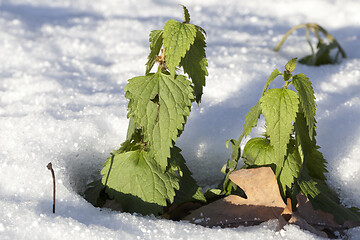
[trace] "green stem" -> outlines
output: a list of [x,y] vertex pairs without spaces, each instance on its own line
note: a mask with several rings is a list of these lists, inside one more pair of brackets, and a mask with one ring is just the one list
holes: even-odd
[[284,42],[291,33],[298,29],[306,27],[306,24],[302,24],[298,25],[290,29],[284,36],[280,42],[275,48],[275,49],[273,50],[278,51]]
[[310,46],[312,53],[313,56],[315,53],[312,45],[309,37],[309,30],[310,29],[306,28],[306,38]]

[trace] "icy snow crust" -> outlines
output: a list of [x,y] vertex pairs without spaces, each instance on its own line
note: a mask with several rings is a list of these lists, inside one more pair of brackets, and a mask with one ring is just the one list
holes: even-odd
[[[277,220],[253,227],[241,227],[233,229],[209,229],[186,223],[96,209],[80,196],[87,183],[99,177],[99,171],[110,152],[118,147],[125,137],[128,122],[126,116],[127,103],[123,90],[129,78],[144,74],[146,58],[149,51],[148,35],[151,30],[161,29],[166,21],[172,18],[182,20],[182,10],[175,1],[155,0],[130,1],[43,0],[0,0],[0,234],[1,239],[208,239],[320,239],[316,236],[293,226],[286,226],[284,230],[276,232]],[[258,101],[264,82],[275,67],[282,71],[285,62],[294,57],[302,57],[310,52],[301,29],[289,38],[278,54],[272,50],[286,31],[295,24],[317,22],[337,38],[348,54],[348,58],[337,65],[317,67],[298,65],[295,73],[305,73],[313,83],[317,99],[317,139],[328,162],[328,182],[340,195],[343,202],[349,206],[360,207],[360,28],[360,2],[356,0],[289,1],[285,0],[265,1],[226,1],[203,0],[199,1],[179,1],[189,8],[193,22],[207,30],[209,74],[200,109],[194,104],[187,126],[178,143],[194,176],[203,187],[216,184],[223,178],[219,170],[231,153],[225,147],[225,141],[240,135],[246,112]],[[57,213],[52,215],[52,184],[50,171],[45,166],[52,161],[57,179]],[[360,228],[349,231],[350,238],[356,239],[360,232]],[[262,131],[263,121],[259,128],[253,131],[252,136]]]

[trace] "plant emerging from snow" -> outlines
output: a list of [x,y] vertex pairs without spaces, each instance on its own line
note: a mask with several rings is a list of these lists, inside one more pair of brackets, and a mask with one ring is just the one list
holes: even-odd
[[[292,28],[287,32],[279,43],[274,50],[278,51],[284,42],[290,34],[296,30],[301,28],[305,28],[306,32],[306,39],[310,46],[311,50],[311,55],[306,56],[299,60],[300,63],[313,66],[317,66],[327,64],[332,64],[336,63],[340,54],[344,58],[346,58],[346,54],[336,39],[323,28],[319,25],[315,23],[309,23],[305,24],[301,24],[296,26]],[[316,48],[316,52],[310,40],[309,34],[309,30],[313,32],[316,37],[318,41]],[[335,56],[336,57],[332,57],[330,53],[332,49],[337,48],[337,52]],[[325,40],[321,37],[320,32],[325,36]]]
[[[162,30],[153,30],[150,35],[150,52],[146,66],[145,76],[131,78],[125,88],[125,97],[129,99],[128,110],[129,126],[126,140],[118,150],[114,151],[105,163],[102,172],[102,179],[91,184],[85,194],[87,199],[97,206],[102,206],[107,199],[112,199],[119,203],[124,211],[156,215],[163,212],[163,208],[173,203],[178,204],[191,200],[206,201],[185,163],[179,148],[175,146],[175,142],[182,132],[193,101],[200,102],[207,72],[207,63],[205,51],[206,44],[205,39],[206,33],[201,27],[191,24],[188,10],[183,5],[184,21],[169,20]],[[177,74],[177,68],[182,68],[188,77]],[[157,61],[158,67],[155,73],[150,72]]]
[[[234,171],[240,158],[240,144],[257,124],[261,114],[265,117],[266,131],[262,137],[251,138],[246,144],[242,156],[245,164],[243,168],[250,168],[264,166],[271,166],[278,181],[280,191],[284,199],[289,197],[296,204],[296,195],[300,192],[307,196],[315,207],[333,214],[336,220],[341,224],[346,220],[354,220],[360,222],[360,214],[353,209],[348,209],[342,206],[338,198],[328,187],[325,182],[326,162],[316,143],[316,122],[315,117],[316,105],[314,92],[310,81],[304,73],[293,75],[292,73],[296,67],[296,57],[286,64],[283,74],[275,68],[267,80],[258,103],[247,113],[242,133],[237,141],[233,139],[227,142],[232,144],[233,150],[231,158],[222,170],[226,174],[221,195],[227,195],[236,191],[236,185],[229,180],[230,173]],[[284,82],[283,87],[271,89],[269,87],[273,80],[280,75]],[[290,89],[291,85],[295,88],[296,92]]]

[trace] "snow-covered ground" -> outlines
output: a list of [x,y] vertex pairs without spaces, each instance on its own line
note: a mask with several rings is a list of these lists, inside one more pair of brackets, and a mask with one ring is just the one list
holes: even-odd
[[[77,0],[0,0],[0,239],[202,239],[321,239],[295,226],[287,226],[280,232],[275,231],[277,223],[273,221],[254,227],[241,227],[233,229],[210,229],[190,224],[97,209],[80,197],[88,182],[98,177],[102,164],[112,150],[118,148],[125,137],[127,126],[126,112],[127,104],[123,90],[129,78],[144,74],[147,55],[149,51],[148,35],[151,30],[160,29],[168,19],[182,19],[182,10],[177,1],[161,0],[105,0],[99,1]],[[200,109],[194,105],[184,132],[178,142],[194,176],[202,186],[213,185],[221,180],[220,168],[226,161],[230,153],[225,147],[225,140],[240,136],[245,114],[258,100],[265,81],[274,68],[282,70],[285,63],[292,58],[307,55],[310,51],[301,29],[289,38],[278,54],[272,50],[287,30],[300,23],[315,22],[323,26],[336,37],[349,56],[338,65],[316,67],[298,65],[295,73],[303,72],[312,80],[317,99],[317,140],[328,162],[328,182],[339,194],[343,202],[349,206],[360,206],[360,2],[356,0],[307,0],[299,1],[283,0],[261,1],[218,0],[178,1],[190,9],[192,22],[203,27],[207,32],[209,74]],[[53,163],[57,180],[57,213],[52,215],[52,191],[51,172],[45,167],[49,161]],[[347,232],[351,239],[360,239],[360,227]]]

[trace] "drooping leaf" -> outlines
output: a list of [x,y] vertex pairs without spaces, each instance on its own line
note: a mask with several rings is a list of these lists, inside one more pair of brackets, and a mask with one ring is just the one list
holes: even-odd
[[163,41],[165,49],[166,65],[170,72],[171,76],[175,77],[175,68],[179,65],[181,60],[194,42],[195,40],[197,31],[195,26],[191,24],[185,23],[181,23],[177,21],[172,19],[167,22],[164,27],[163,36]]
[[302,159],[303,164],[307,167],[309,175],[314,178],[325,180],[326,178],[324,174],[327,172],[326,167],[326,161],[321,153],[318,149],[320,148],[316,145],[315,134],[315,127],[312,134],[312,140],[307,132],[309,132],[302,108],[300,110],[297,114],[296,120],[294,124],[294,128],[297,144],[299,147],[299,152]]
[[[239,159],[241,155],[241,149],[239,147],[239,142],[234,139],[229,139],[231,140],[227,140],[225,144],[227,149],[229,147],[229,143],[231,143],[232,151],[231,160],[237,162]],[[235,164],[231,167],[236,167],[236,164]],[[222,170],[223,173],[225,173],[225,169],[224,171]],[[226,165],[226,163],[223,168],[224,169]]]
[[207,202],[200,188],[197,184],[195,180],[192,176],[192,174],[186,165],[185,160],[181,154],[181,149],[175,146],[172,148],[170,162],[169,160],[169,164],[173,169],[173,170],[177,171],[180,177],[179,186],[180,184],[180,189],[176,192],[176,196],[173,204],[180,204],[186,202],[192,201],[196,201]]
[[309,78],[307,78],[305,74],[298,74],[294,76],[293,77],[292,83],[297,91],[298,91],[300,103],[302,107],[303,111],[309,130],[309,135],[312,140],[315,123],[315,118],[316,106],[315,97],[311,82],[310,82]]
[[222,190],[218,195],[214,192],[208,191],[208,195],[217,196],[221,196],[219,195],[225,196],[229,195],[237,188],[235,184],[234,184],[230,181],[229,176],[235,169],[236,171],[238,161],[241,155],[240,142],[235,140],[236,139],[226,140],[226,148],[230,147],[229,146],[229,143],[231,143],[232,150],[231,159],[228,160],[226,164],[222,167],[221,172],[226,175],[225,176],[221,187],[221,185],[218,187],[221,188],[222,186]]
[[[259,119],[262,112],[260,102],[259,102],[254,106],[253,106],[247,114],[245,118],[245,122],[243,126],[243,130],[241,135],[238,140],[239,141],[243,140],[242,139],[247,137],[247,136],[251,131],[253,127],[256,127],[258,119]],[[281,74],[277,69],[275,69],[268,78],[263,89],[261,97],[262,96],[263,96],[267,90],[269,86],[274,79]]]
[[245,122],[243,126],[243,130],[241,135],[238,140],[239,142],[244,138],[246,138],[253,128],[256,127],[258,119],[259,119],[262,111],[261,108],[260,102],[259,102],[254,106],[253,106],[247,114],[245,118]]
[[203,90],[204,85],[205,87],[205,77],[208,76],[207,68],[208,64],[206,59],[205,46],[206,48],[205,37],[201,32],[197,30],[196,33],[196,37],[194,42],[191,46],[189,50],[186,54],[181,60],[180,64],[183,68],[185,73],[187,73],[191,79],[194,85],[194,94],[198,103],[200,103]]
[[317,50],[315,54],[313,54],[306,56],[299,60],[300,63],[307,65],[314,66],[318,66],[328,64],[332,64],[336,62],[336,59],[333,59],[330,55],[330,51],[334,48],[338,47],[338,45],[334,42],[328,44],[320,42],[317,45]]
[[290,189],[292,188],[292,184],[294,183],[296,178],[298,178],[299,173],[302,167],[302,163],[300,155],[295,145],[295,141],[290,139],[290,143],[288,145],[288,152],[283,165],[279,178],[279,185],[281,189],[281,191],[284,197],[287,187]]
[[155,74],[149,74],[145,76],[137,77],[130,79],[128,84],[125,88],[126,96],[130,101],[128,107],[129,112],[128,117],[133,118],[138,125],[141,126],[144,137],[143,141],[148,143],[149,150],[164,171],[168,164],[167,160],[170,156],[170,149],[182,130],[190,111],[191,103],[193,98],[191,84],[184,76],[176,75],[175,79],[166,74],[159,71]]
[[145,202],[156,204],[160,206],[166,206],[168,201],[173,202],[175,194],[175,190],[179,189],[179,180],[176,174],[172,171],[162,171],[161,167],[154,160],[149,153],[140,149],[139,150],[126,152],[111,156],[105,163],[101,173],[103,175],[102,182],[107,188],[106,193],[117,201],[121,202],[117,193],[121,195],[128,194],[138,198]]
[[265,84],[262,94],[262,96],[264,95],[272,81],[281,74],[278,69],[275,69],[268,78]]
[[334,192],[332,192],[324,182],[320,180],[316,180],[312,178],[308,175],[306,170],[301,172],[298,182],[300,188],[302,193],[308,197],[312,204],[315,209],[320,209],[326,212],[333,214],[337,223],[342,224],[346,221],[351,220],[360,223],[360,214],[358,210],[344,207],[341,203],[339,199]]
[[285,88],[279,89],[271,89],[266,92],[260,100],[263,115],[264,115],[267,128],[267,132],[270,136],[270,142],[273,147],[274,145],[275,157],[279,159],[283,159],[286,153],[287,145],[290,139],[290,135],[292,132],[292,124],[295,120],[296,114],[298,110],[298,102],[299,102],[297,94],[293,91]]
[[126,140],[129,140],[130,141],[132,137],[135,132],[136,128],[136,121],[135,123],[134,119],[130,118],[129,121],[128,129],[127,131]]
[[150,73],[150,72],[156,61],[161,48],[163,44],[163,31],[161,30],[153,30],[150,34],[149,43],[150,41],[150,53],[148,57],[148,60],[146,64],[146,74]]

